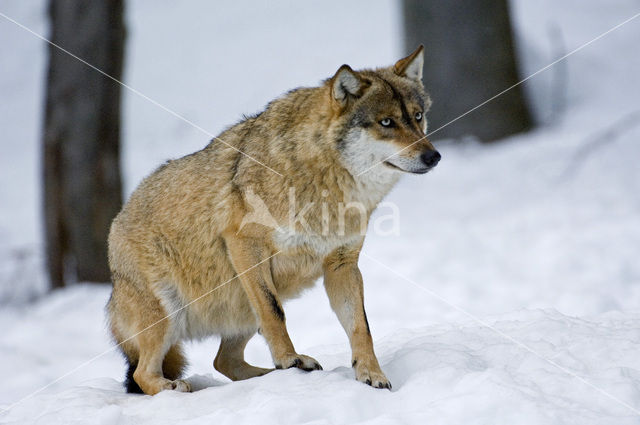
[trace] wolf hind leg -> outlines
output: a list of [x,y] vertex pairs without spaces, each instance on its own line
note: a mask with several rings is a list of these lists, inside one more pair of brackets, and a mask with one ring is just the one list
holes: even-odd
[[164,390],[174,390],[184,392],[191,392],[190,385],[185,381],[176,379],[180,374],[184,365],[184,360],[179,345],[168,346],[167,342],[168,336],[168,323],[162,322],[145,330],[136,337],[139,349],[139,359],[133,375],[135,381],[145,394],[152,395]]
[[165,309],[154,295],[141,289],[146,287],[144,283],[125,278],[121,273],[114,280],[113,294],[107,306],[111,330],[115,340],[128,362],[128,368],[125,381],[125,387],[128,393],[142,393],[153,395],[165,389],[172,389],[185,392],[191,391],[188,383],[179,379],[186,363],[180,345],[177,341],[179,338],[172,326],[171,317],[167,317]]
[[[162,362],[162,376],[176,383],[171,385],[171,389],[185,390],[188,391],[188,384],[180,382],[176,382],[181,376],[186,364],[186,360],[183,354],[181,345],[178,342],[169,348]],[[144,392],[134,378],[134,374],[138,366],[139,360],[139,353],[137,347],[130,341],[119,342],[120,348],[123,353],[128,365],[124,385],[127,393],[136,393],[143,394]]]
[[186,360],[183,353],[181,343],[176,343],[169,348],[163,360],[162,369],[164,377],[172,381],[176,380],[181,377],[186,365]]
[[[183,354],[181,345],[177,343],[170,347],[162,362],[162,372],[164,377],[171,381],[174,381],[181,377],[186,364],[186,360]],[[133,344],[126,342],[121,347],[126,360],[128,364],[124,386],[125,386],[127,393],[145,393],[136,382],[134,378],[134,373],[137,367],[139,355]]]
[[247,344],[254,334],[245,334],[247,335],[225,336],[222,337],[219,349],[214,362],[214,368],[233,381],[242,380],[264,375],[274,370],[265,368],[256,367],[249,364],[244,360],[244,351]]

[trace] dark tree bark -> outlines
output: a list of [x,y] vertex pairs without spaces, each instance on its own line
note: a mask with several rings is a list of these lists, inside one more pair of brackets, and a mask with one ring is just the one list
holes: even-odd
[[[516,83],[518,79],[510,22],[508,0],[452,0],[444,1],[422,0],[403,0],[406,52],[412,52],[421,42],[425,47],[424,83],[434,102],[429,118],[429,130],[433,131]],[[520,85],[434,134],[433,139],[474,135],[483,141],[492,141],[528,129],[532,123]]]
[[[50,44],[43,145],[44,185],[44,207],[48,271],[51,287],[65,286],[65,279],[107,283],[110,279],[107,258],[107,239],[110,222],[122,206],[122,192],[119,162],[120,114],[120,85]],[[123,17],[123,0],[50,0],[49,7],[52,42],[119,80],[122,74],[125,31]]]

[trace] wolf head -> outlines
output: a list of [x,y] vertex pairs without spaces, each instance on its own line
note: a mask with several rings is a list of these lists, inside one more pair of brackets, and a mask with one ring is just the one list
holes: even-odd
[[402,172],[419,174],[426,173],[436,165],[440,159],[440,155],[426,138],[427,123],[425,115],[431,102],[422,85],[423,53],[423,45],[407,57],[400,60],[391,67],[372,70],[355,71],[347,65],[341,66],[333,77],[327,81],[330,93],[330,101],[340,124],[338,132],[338,148],[345,164],[353,172],[357,174],[368,172],[398,173]]

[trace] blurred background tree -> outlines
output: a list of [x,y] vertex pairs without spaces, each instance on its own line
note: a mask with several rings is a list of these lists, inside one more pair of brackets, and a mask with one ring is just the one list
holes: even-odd
[[[403,0],[405,50],[410,53],[420,44],[425,44],[424,84],[436,105],[429,114],[430,132],[440,127],[519,81],[513,42],[508,0],[449,0],[445,2],[418,0]],[[528,129],[531,125],[531,119],[520,85],[434,134],[433,139],[473,135],[484,141],[493,141]]]
[[[110,278],[107,260],[107,239],[110,223],[122,206],[122,190],[119,161],[120,141],[120,85],[88,66],[49,44],[43,143],[45,240],[46,244],[48,276],[52,287],[62,287],[69,281],[109,282]],[[49,0],[49,11],[52,42],[116,79],[122,76],[125,32],[123,17],[123,0]]]

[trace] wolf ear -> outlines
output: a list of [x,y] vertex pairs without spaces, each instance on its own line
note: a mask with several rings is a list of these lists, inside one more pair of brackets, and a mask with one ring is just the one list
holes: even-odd
[[331,90],[333,99],[341,105],[345,105],[349,96],[357,97],[361,95],[365,89],[369,84],[360,77],[350,66],[345,64],[341,66],[331,80]]
[[412,54],[396,62],[394,66],[394,72],[398,75],[418,82],[422,82],[424,58],[424,48],[421,44]]

